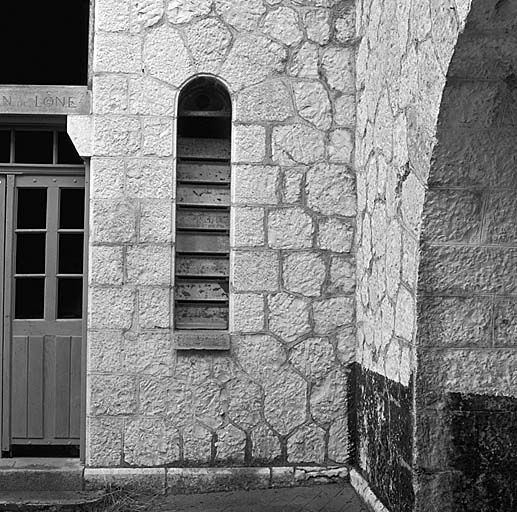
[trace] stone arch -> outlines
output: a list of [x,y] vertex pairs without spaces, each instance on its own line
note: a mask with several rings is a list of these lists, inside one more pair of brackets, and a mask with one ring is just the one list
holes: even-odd
[[516,169],[517,79],[516,43],[511,34],[517,19],[515,2],[474,1],[464,31],[459,37],[448,70],[439,111],[435,144],[431,161],[420,242],[421,254],[418,278],[416,413],[417,423],[416,434],[417,510],[483,510],[489,501],[491,510],[511,510],[517,501],[510,464],[517,456],[512,429],[517,417],[517,354],[515,341],[517,309],[517,173]]

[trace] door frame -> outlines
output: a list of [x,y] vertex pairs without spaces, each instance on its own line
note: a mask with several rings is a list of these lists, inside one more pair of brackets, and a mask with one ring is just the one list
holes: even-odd
[[[16,175],[34,175],[43,176],[66,175],[79,175],[84,177],[84,188],[85,194],[84,215],[83,282],[83,311],[81,357],[81,393],[80,416],[80,438],[79,442],[80,460],[84,462],[86,453],[86,402],[87,338],[88,285],[89,223],[90,179],[90,160],[83,158],[83,165],[41,165],[0,164],[0,284],[2,291],[0,295],[0,441],[0,458],[11,449],[10,440],[10,357],[11,315],[12,307],[7,309],[6,304],[12,304],[12,281],[8,287],[6,277],[12,273],[12,252],[13,236],[8,241],[5,229],[8,222],[12,225],[14,213],[14,191]],[[7,127],[23,127],[56,129],[61,128],[66,134],[66,116],[8,116],[0,117],[0,126]],[[8,194],[10,188],[12,193]]]

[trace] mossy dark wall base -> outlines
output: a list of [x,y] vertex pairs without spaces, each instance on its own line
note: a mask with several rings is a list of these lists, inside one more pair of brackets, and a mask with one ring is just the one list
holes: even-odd
[[[357,422],[357,430],[351,430],[351,442],[356,445],[355,463],[363,473],[373,491],[391,512],[412,512],[414,505],[414,497],[411,465],[412,461],[413,426],[413,395],[412,386],[404,386],[355,364],[352,373],[356,384],[355,411]],[[361,464],[360,453],[366,453],[365,467]]]

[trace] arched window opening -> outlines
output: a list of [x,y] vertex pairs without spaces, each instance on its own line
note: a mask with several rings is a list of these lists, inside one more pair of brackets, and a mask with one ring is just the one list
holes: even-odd
[[226,89],[216,80],[211,78],[198,78],[185,87],[179,97],[177,157],[176,226],[175,329],[198,330],[228,330],[229,304],[228,300],[229,286],[230,171],[231,101]]
[[8,0],[2,3],[2,12],[0,18],[0,46],[2,50],[2,64],[0,68],[0,84],[69,85],[86,85],[88,72],[88,45],[90,0],[53,0],[49,2],[21,2],[13,0]]

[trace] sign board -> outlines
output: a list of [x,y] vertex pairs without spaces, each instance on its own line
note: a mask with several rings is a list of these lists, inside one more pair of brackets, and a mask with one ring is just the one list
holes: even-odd
[[90,92],[86,86],[58,86],[12,85],[0,85],[0,114],[57,114],[61,115],[72,114],[90,114]]

